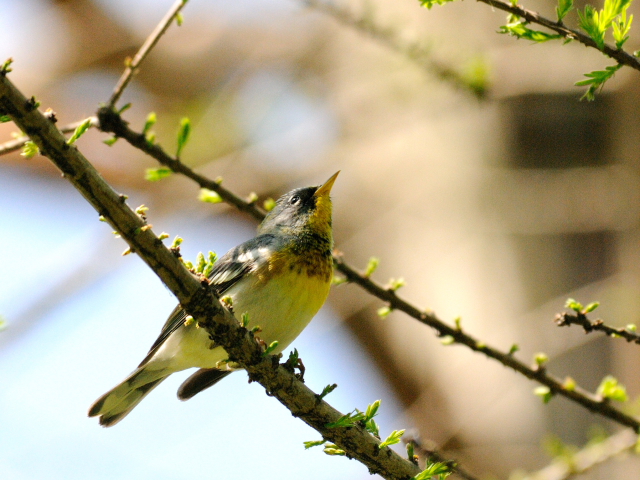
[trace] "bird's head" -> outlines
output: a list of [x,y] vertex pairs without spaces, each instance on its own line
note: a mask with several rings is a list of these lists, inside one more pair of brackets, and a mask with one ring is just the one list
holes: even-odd
[[339,170],[322,185],[295,189],[279,198],[275,206],[266,217],[258,229],[259,234],[273,233],[296,234],[308,230],[314,233],[324,236],[331,234],[332,205],[330,197],[330,191],[339,173]]

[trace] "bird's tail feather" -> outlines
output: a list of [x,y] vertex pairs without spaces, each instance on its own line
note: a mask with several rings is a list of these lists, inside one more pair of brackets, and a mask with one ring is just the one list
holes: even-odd
[[187,400],[203,390],[212,386],[232,372],[234,370],[203,369],[199,369],[196,373],[192,374],[180,387],[178,391],[178,398],[183,401]]
[[137,369],[124,381],[98,399],[91,407],[88,414],[90,417],[99,416],[101,425],[107,427],[114,425],[127,415],[149,392],[159,384],[171,373],[164,370],[152,370],[148,368],[142,367]]

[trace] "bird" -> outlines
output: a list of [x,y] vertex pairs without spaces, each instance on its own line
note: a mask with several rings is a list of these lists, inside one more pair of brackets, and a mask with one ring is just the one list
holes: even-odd
[[[209,284],[218,298],[223,297],[235,314],[241,314],[248,320],[247,329],[258,327],[256,335],[268,345],[278,342],[273,354],[281,353],[303,330],[324,304],[329,292],[333,276],[333,244],[331,191],[339,170],[322,185],[295,189],[283,195],[258,227],[257,236],[233,248],[218,260],[208,276]],[[228,356],[224,349],[213,342],[204,328],[200,328],[178,304],[169,316],[158,337],[141,363],[124,381],[100,397],[89,409],[88,417],[99,417],[100,426],[109,427],[115,425],[133,410],[143,398],[171,374],[194,367],[199,368],[180,387],[177,392],[179,400],[186,400],[212,386],[231,373],[239,369],[238,365],[228,362]]]

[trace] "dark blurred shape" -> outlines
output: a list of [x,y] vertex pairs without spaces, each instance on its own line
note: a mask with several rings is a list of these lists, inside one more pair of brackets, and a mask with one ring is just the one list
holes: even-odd
[[577,95],[560,93],[548,94],[532,93],[511,98],[505,101],[505,126],[510,166],[517,168],[561,168],[595,166],[601,166],[611,162],[611,124],[612,100],[610,96],[600,94],[595,102],[578,101]]

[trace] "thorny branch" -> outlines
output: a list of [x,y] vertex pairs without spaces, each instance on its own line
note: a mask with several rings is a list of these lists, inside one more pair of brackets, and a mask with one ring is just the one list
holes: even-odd
[[124,90],[138,70],[140,64],[146,57],[169,27],[174,20],[179,14],[182,9],[186,4],[188,0],[177,0],[153,31],[136,54],[133,59],[127,62],[126,67],[113,92],[108,104],[113,109],[120,98]]
[[[0,155],[7,154],[21,149],[30,138],[27,136],[21,136],[13,140],[0,144]],[[58,129],[63,133],[70,133],[74,132],[76,128],[82,124],[84,120],[76,122],[67,125]],[[91,117],[91,126],[94,127],[98,126],[98,121],[96,117]]]
[[611,337],[619,337],[623,338],[629,342],[640,344],[640,335],[626,328],[617,328],[606,325],[603,320],[599,319],[591,322],[584,313],[577,312],[573,314],[565,312],[557,315],[555,321],[557,325],[561,327],[565,326],[578,325],[583,327],[585,333],[590,333],[593,331],[600,331]]
[[586,46],[594,48],[602,51],[606,55],[614,59],[619,64],[628,66],[636,70],[640,71],[640,59],[622,49],[618,49],[606,43],[602,50],[599,49],[595,41],[584,33],[566,26],[561,22],[554,21],[542,16],[536,12],[527,9],[511,2],[502,0],[476,0],[496,8],[517,15],[523,18],[528,22],[537,24],[545,27],[553,31],[567,39],[575,40]]
[[342,415],[302,383],[294,374],[279,363],[279,357],[263,355],[264,350],[247,329],[240,326],[232,314],[223,308],[204,279],[199,279],[187,270],[176,255],[162,243],[142,217],[126,205],[126,197],[118,194],[109,186],[76,147],[67,143],[65,138],[51,120],[38,111],[34,102],[27,100],[2,73],[0,77],[0,114],[9,116],[14,123],[30,136],[42,154],[46,156],[62,171],[64,176],[107,221],[158,276],[177,298],[182,306],[211,336],[214,341],[225,348],[230,358],[247,370],[250,379],[261,384],[271,396],[275,397],[297,417],[319,432],[323,438],[334,443],[368,467],[370,471],[391,480],[407,480],[419,473],[418,467],[386,447],[380,448],[380,441],[358,424],[345,428],[328,428],[327,424],[338,420]]
[[407,444],[412,444],[414,448],[414,452],[426,461],[433,462],[438,462],[447,464],[451,469],[453,473],[464,480],[480,480],[475,476],[473,475],[465,469],[455,460],[450,460],[445,458],[436,450],[426,446],[417,438],[413,437],[413,438],[410,437],[403,441]]

